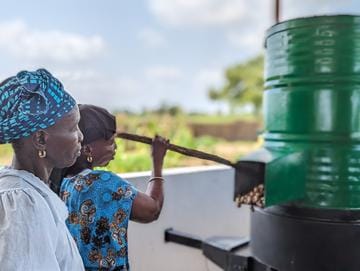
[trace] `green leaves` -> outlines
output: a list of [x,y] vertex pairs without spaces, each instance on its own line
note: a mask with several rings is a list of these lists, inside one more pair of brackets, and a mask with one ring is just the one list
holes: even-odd
[[225,72],[226,81],[223,87],[218,89],[212,88],[209,90],[208,95],[211,100],[218,101],[222,100],[228,103],[230,107],[230,111],[233,112],[237,107],[241,107],[247,105],[252,105],[253,111],[257,116],[260,112],[262,103],[262,94],[264,81],[263,80],[263,64],[264,60],[262,54],[244,63],[229,67]]

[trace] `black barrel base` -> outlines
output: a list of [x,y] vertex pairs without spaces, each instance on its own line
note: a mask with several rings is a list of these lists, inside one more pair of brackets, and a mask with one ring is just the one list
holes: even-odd
[[259,261],[268,266],[280,271],[360,271],[360,221],[356,220],[359,214],[358,212],[354,212],[354,220],[347,214],[346,221],[339,219],[339,212],[328,212],[324,213],[321,209],[317,210],[312,209],[308,212],[299,208],[283,207],[277,206],[263,210],[256,208],[251,215],[251,249],[254,257]]

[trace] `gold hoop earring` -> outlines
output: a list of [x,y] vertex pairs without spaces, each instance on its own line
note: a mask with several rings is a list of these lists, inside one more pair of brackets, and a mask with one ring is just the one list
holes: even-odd
[[89,163],[92,163],[93,161],[93,157],[90,155],[88,155],[87,158],[86,158]]
[[41,158],[45,158],[47,155],[47,154],[46,150],[39,150],[38,152],[38,156]]

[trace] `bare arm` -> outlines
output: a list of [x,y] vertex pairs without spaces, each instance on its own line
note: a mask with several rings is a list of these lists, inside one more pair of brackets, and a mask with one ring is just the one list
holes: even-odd
[[159,136],[155,136],[152,145],[152,159],[153,163],[152,178],[148,185],[145,193],[139,191],[137,195],[134,200],[131,213],[130,219],[134,221],[143,223],[147,223],[151,222],[155,220],[159,217],[163,204],[164,199],[164,195],[162,173],[163,162],[169,143],[169,141]]

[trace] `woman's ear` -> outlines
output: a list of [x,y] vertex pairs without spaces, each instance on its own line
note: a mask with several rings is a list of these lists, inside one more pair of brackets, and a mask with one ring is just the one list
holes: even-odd
[[43,130],[40,130],[36,132],[32,135],[32,140],[33,144],[37,150],[47,151],[46,150],[46,144],[49,136],[48,133]]
[[92,152],[92,149],[90,145],[84,145],[81,150],[82,154],[84,154],[86,157],[91,156]]
[[93,164],[93,160],[92,149],[90,145],[84,145],[82,148],[82,155],[84,155],[86,159],[87,162],[91,165]]

